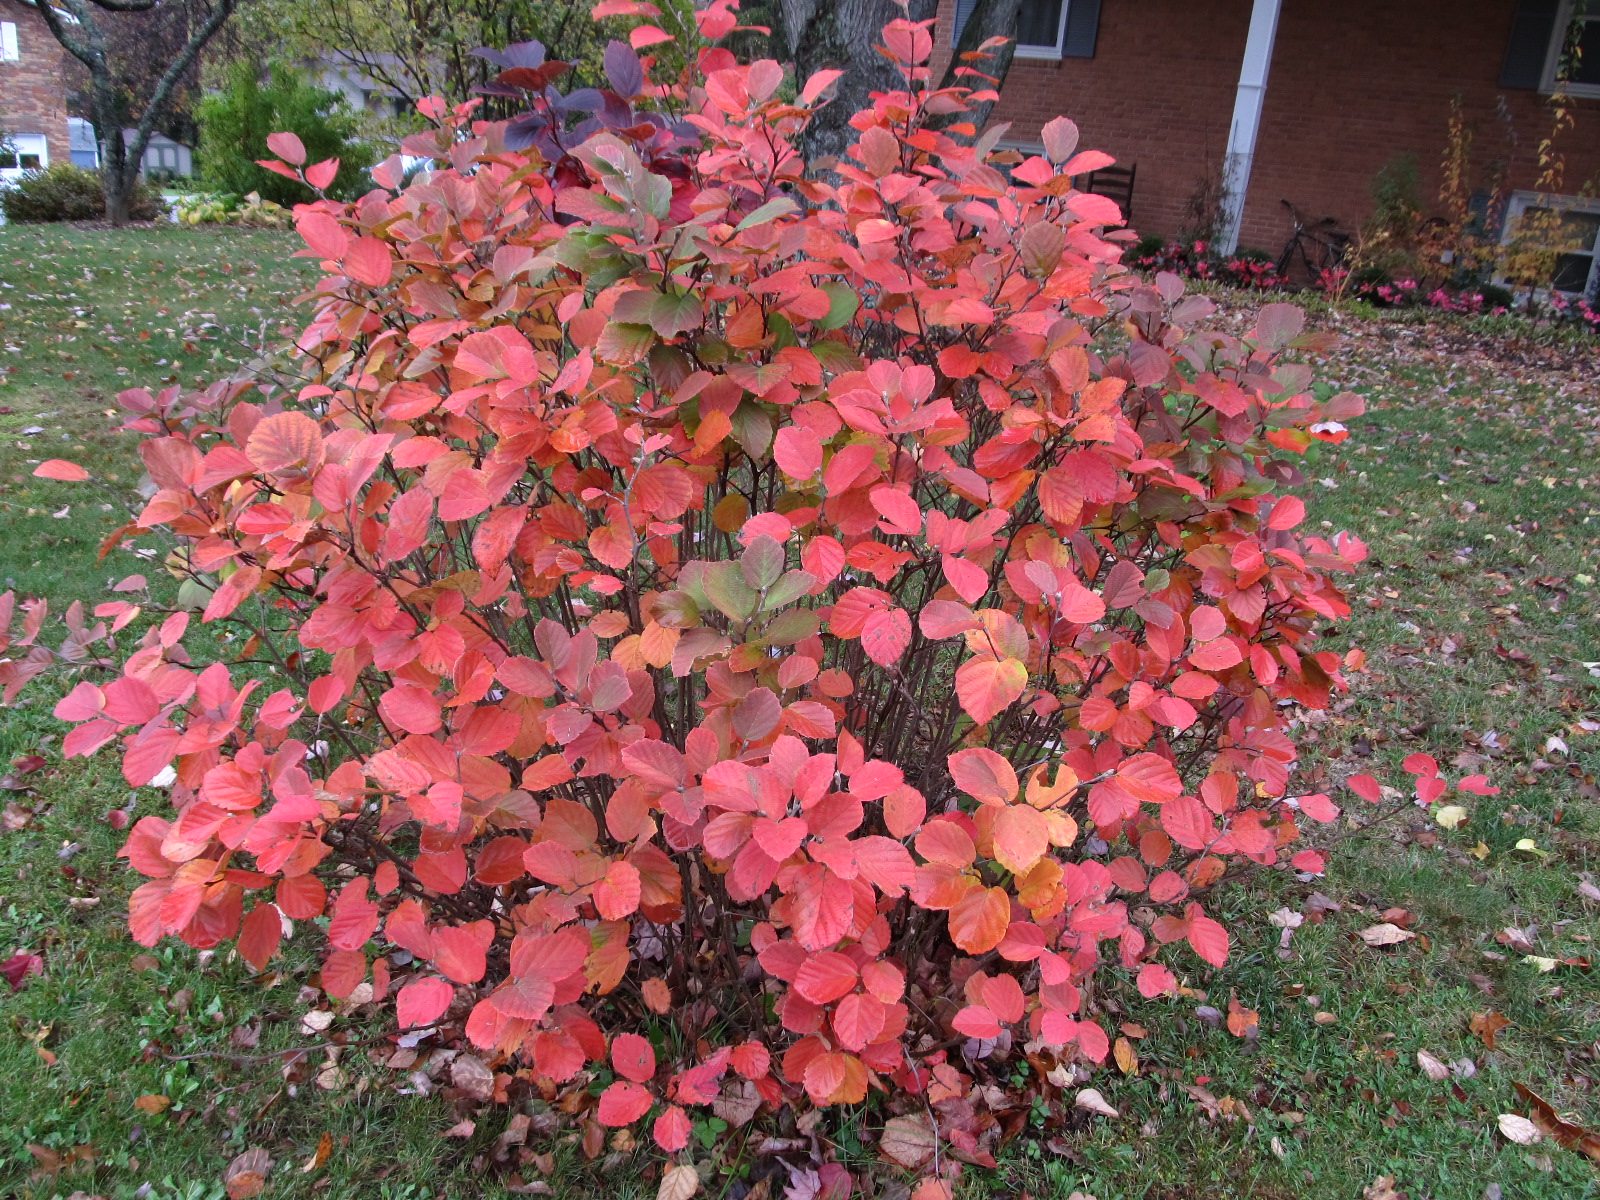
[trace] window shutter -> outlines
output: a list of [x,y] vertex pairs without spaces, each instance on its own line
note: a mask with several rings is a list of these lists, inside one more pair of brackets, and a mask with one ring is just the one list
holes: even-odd
[[1063,40],[1062,53],[1064,57],[1078,57],[1093,58],[1095,53],[1101,5],[1101,0],[1068,0],[1068,10]]
[[1533,89],[1540,86],[1561,0],[1521,0],[1513,20],[1509,41],[1499,80],[1501,87]]
[[0,61],[16,61],[20,59],[16,24],[11,22],[0,22]]
[[958,45],[962,33],[966,24],[976,7],[977,0],[956,0],[956,4],[953,22],[951,42],[952,47]]

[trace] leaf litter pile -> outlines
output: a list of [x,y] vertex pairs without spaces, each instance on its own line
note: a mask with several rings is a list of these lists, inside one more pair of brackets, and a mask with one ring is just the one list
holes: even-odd
[[[1115,1014],[1114,1073],[1088,1079],[997,1039],[970,1038],[960,1049],[977,1085],[968,1096],[889,1097],[848,1116],[762,1116],[759,1097],[730,1089],[696,1124],[684,1163],[652,1169],[627,1129],[608,1133],[593,1117],[607,1073],[539,1093],[510,1111],[496,1102],[517,1082],[483,1062],[459,1029],[443,1026],[396,1035],[371,1018],[370,989],[336,1002],[299,982],[310,962],[252,978],[224,953],[138,952],[121,933],[128,884],[110,858],[133,798],[91,767],[52,771],[47,703],[21,708],[8,749],[6,821],[0,834],[0,953],[8,986],[5,1073],[31,1118],[0,1135],[0,1177],[37,1195],[132,1196],[149,1180],[206,1180],[198,1195],[417,1194],[473,1179],[509,1194],[723,1195],[740,1199],[907,1195],[906,1175],[939,1154],[1000,1167],[966,1176],[976,1194],[1419,1197],[1581,1194],[1600,1155],[1600,1044],[1591,963],[1600,899],[1594,848],[1600,640],[1594,609],[1600,535],[1600,359],[1478,340],[1462,324],[1412,324],[1335,314],[1316,318],[1347,337],[1322,373],[1371,402],[1347,444],[1307,462],[1312,517],[1370,540],[1374,559],[1357,582],[1358,615],[1340,635],[1369,652],[1351,694],[1306,722],[1300,788],[1337,795],[1345,814],[1326,841],[1328,874],[1315,878],[1263,872],[1232,898],[1240,960],[1169,999]],[[1429,753],[1451,774],[1485,773],[1502,791],[1425,808],[1405,805],[1400,761]],[[1386,789],[1382,809],[1355,802],[1343,781],[1369,773]]]

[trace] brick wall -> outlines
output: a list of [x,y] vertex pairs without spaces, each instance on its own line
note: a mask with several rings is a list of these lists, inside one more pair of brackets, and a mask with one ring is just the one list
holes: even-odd
[[[1348,0],[1331,6],[1318,0],[1284,0],[1240,242],[1276,251],[1288,234],[1288,217],[1279,200],[1290,199],[1312,220],[1331,215],[1352,232],[1370,215],[1372,178],[1392,157],[1409,153],[1420,167],[1425,203],[1436,195],[1450,96],[1460,93],[1475,133],[1475,167],[1505,158],[1512,188],[1532,188],[1537,175],[1536,149],[1551,127],[1545,97],[1532,90],[1506,90],[1497,85],[1517,0]],[[1081,146],[1103,149],[1138,171],[1132,223],[1140,230],[1172,236],[1188,227],[1190,200],[1220,177],[1251,8],[1251,0],[1103,0],[1095,57],[1014,61],[992,120],[1012,122],[1007,140],[1032,141],[1043,123],[1059,113],[1070,116],[1082,130]],[[1600,101],[1579,101],[1576,127],[1568,136],[1567,193],[1600,176]],[[942,0],[936,40],[939,69],[948,59],[954,0]]]
[[[1311,219],[1332,215],[1352,231],[1370,214],[1372,178],[1396,155],[1411,154],[1421,171],[1425,204],[1436,201],[1450,99],[1458,93],[1474,132],[1474,166],[1482,173],[1497,158],[1507,162],[1511,188],[1532,189],[1537,181],[1537,146],[1553,126],[1546,97],[1531,89],[1503,89],[1498,82],[1516,6],[1514,0],[1343,0],[1334,10],[1313,0],[1284,0],[1241,239],[1243,244],[1277,248],[1288,234],[1287,214],[1279,200],[1290,199]],[[1600,100],[1576,101],[1576,125],[1559,143],[1567,148],[1565,192],[1577,193],[1586,180],[1600,183]]]
[[0,0],[0,20],[17,24],[19,61],[0,61],[0,125],[11,132],[46,135],[50,164],[70,164],[71,158],[63,90],[62,56],[64,52],[35,10],[13,0]]

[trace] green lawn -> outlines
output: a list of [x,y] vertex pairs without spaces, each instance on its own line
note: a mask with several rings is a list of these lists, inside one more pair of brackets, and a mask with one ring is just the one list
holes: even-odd
[[[1196,1016],[1199,999],[1132,1003],[1118,1019],[1143,1028],[1135,1074],[1105,1069],[1093,1081],[1120,1116],[1093,1116],[1051,1100],[1027,1114],[997,1173],[969,1172],[969,1195],[1122,1198],[1357,1198],[1383,1175],[1412,1200],[1479,1200],[1492,1183],[1508,1198],[1600,1196],[1592,1164],[1550,1143],[1514,1146],[1496,1131],[1497,1114],[1526,1111],[1512,1089],[1523,1082],[1578,1122],[1600,1127],[1600,987],[1580,962],[1594,956],[1600,840],[1597,709],[1600,563],[1600,359],[1512,348],[1498,359],[1479,353],[1471,327],[1319,313],[1351,337],[1320,371],[1372,403],[1344,448],[1321,448],[1306,468],[1312,518],[1366,537],[1373,557],[1355,585],[1356,613],[1334,644],[1366,646],[1371,657],[1352,694],[1301,730],[1307,791],[1364,770],[1400,784],[1399,759],[1419,749],[1435,754],[1452,775],[1485,770],[1504,792],[1472,801],[1466,823],[1447,831],[1421,811],[1363,830],[1364,803],[1336,790],[1352,819],[1334,832],[1329,875],[1310,882],[1265,872],[1216,895],[1236,939],[1229,967],[1186,980],[1225,1012],[1231,995],[1261,1014],[1260,1039],[1244,1043]],[[556,1195],[653,1196],[651,1170],[621,1142],[587,1162],[569,1120],[535,1105],[525,1146],[499,1143],[511,1114],[457,1096],[444,1054],[394,1055],[384,1018],[360,1007],[304,1028],[297,959],[254,979],[238,961],[173,945],[146,953],[122,932],[127,882],[107,814],[131,800],[109,756],[61,768],[44,690],[0,719],[0,750],[51,756],[34,792],[15,795],[0,842],[0,958],[23,947],[45,955],[46,972],[0,1002],[0,1195],[216,1198],[229,1160],[255,1146],[274,1159],[267,1196],[496,1196],[544,1180]],[[121,519],[138,471],[125,443],[102,433],[118,387],[218,376],[294,315],[283,305],[308,279],[285,234],[173,229],[119,233],[0,229],[0,332],[6,347],[0,435],[0,575],[60,598],[103,599],[106,582],[143,568],[129,550],[95,564],[98,539]],[[707,1132],[708,1195],[735,1199],[773,1168],[741,1137]],[[118,494],[30,479],[37,459],[89,455]],[[869,1165],[876,1111],[831,1123],[840,1159]],[[1370,948],[1356,935],[1397,909],[1418,938],[1392,948]],[[1469,1027],[1475,1013],[1507,1018],[1492,1051]],[[904,1200],[893,1173],[873,1168],[867,1194]],[[1418,1066],[1419,1049],[1457,1067],[1452,1079],[1433,1081]],[[1307,916],[1281,955],[1275,911]],[[1313,892],[1342,905],[1317,924]],[[266,1058],[273,1050],[315,1045],[300,1058]],[[776,1200],[785,1176],[756,1184]]]

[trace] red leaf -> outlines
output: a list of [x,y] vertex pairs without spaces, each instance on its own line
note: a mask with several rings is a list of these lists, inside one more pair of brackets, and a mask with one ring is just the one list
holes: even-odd
[[340,159],[334,158],[321,161],[305,169],[306,181],[313,187],[319,189],[326,189],[334,180],[340,167]]
[[794,988],[801,996],[815,1004],[826,1004],[838,999],[855,989],[859,976],[855,962],[843,953],[826,952],[810,956],[801,968],[794,982]]
[[596,1116],[601,1123],[608,1126],[626,1126],[644,1116],[649,1110],[653,1102],[653,1095],[636,1081],[616,1081],[601,1094]]
[[691,1122],[682,1108],[675,1105],[669,1107],[659,1115],[652,1127],[652,1136],[659,1147],[668,1153],[675,1153],[686,1146],[692,1131]]
[[393,259],[388,243],[376,237],[366,236],[358,239],[349,246],[342,258],[342,264],[347,275],[357,282],[372,288],[386,287],[392,277]]
[[1141,966],[1137,978],[1138,991],[1145,997],[1151,999],[1161,995],[1174,993],[1178,984],[1171,970],[1161,964],[1147,963]]
[[480,981],[486,972],[486,952],[494,937],[494,924],[486,919],[463,926],[439,926],[432,929],[434,963],[445,976],[458,983],[471,984]]
[[650,1081],[656,1072],[656,1056],[651,1043],[639,1034],[623,1033],[613,1038],[611,1046],[611,1058],[614,1069],[625,1079],[641,1084]]
[[1190,905],[1187,911],[1188,921],[1187,939],[1194,950],[1201,958],[1217,967],[1224,966],[1229,953],[1230,939],[1226,929],[1215,920],[1205,916],[1198,905]]
[[1372,803],[1378,803],[1382,800],[1381,786],[1376,778],[1367,774],[1350,775],[1346,780],[1346,785],[1360,797]]
[[1010,922],[1011,902],[1008,893],[1001,887],[984,888],[980,886],[973,889],[949,911],[949,927],[952,938],[958,947],[972,955],[986,953],[998,945],[1004,937]]
[[955,1030],[971,1038],[984,1039],[998,1038],[1003,1029],[1000,1022],[991,1010],[983,1006],[969,1006],[960,1010],[953,1019],[952,1026]]
[[434,1021],[448,1009],[454,997],[454,990],[448,982],[436,976],[428,976],[411,981],[397,992],[396,1001],[398,1021],[401,1028],[405,1028],[429,1024]]
[[999,805],[1007,804],[1018,795],[1019,781],[1010,763],[999,754],[985,747],[973,747],[948,755],[947,764],[957,788],[983,803]]
[[292,132],[283,131],[271,133],[266,137],[266,143],[269,150],[293,166],[303,165],[307,156],[305,148],[299,136]]
[[258,972],[263,970],[277,950],[282,937],[282,922],[279,909],[273,904],[264,901],[259,903],[244,917],[236,947],[240,956]]
[[1019,698],[1027,684],[1027,670],[1023,663],[1013,657],[998,661],[986,658],[970,658],[956,671],[956,690],[962,709],[979,725],[985,724]]
[[43,461],[32,473],[34,477],[73,482],[83,481],[89,478],[88,471],[76,464],[61,459],[51,459]]
[[896,607],[884,612],[876,612],[867,618],[861,633],[862,646],[867,656],[880,665],[889,666],[897,662],[910,644],[912,629],[909,615],[904,609]]

